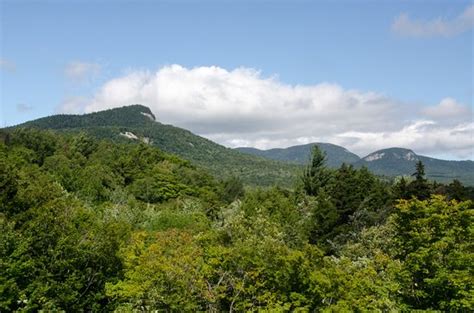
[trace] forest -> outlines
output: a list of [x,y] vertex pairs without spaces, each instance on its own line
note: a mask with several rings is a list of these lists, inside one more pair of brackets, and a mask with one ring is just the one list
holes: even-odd
[[441,311],[470,312],[474,310],[473,240],[474,189],[455,180],[446,185],[426,180],[423,162],[417,163],[412,176],[389,180],[379,178],[363,167],[358,169],[344,163],[337,169],[327,168],[325,154],[317,147],[313,148],[311,160],[288,187],[256,187],[245,184],[239,176],[217,177],[195,164],[142,142],[118,142],[95,138],[85,133],[71,133],[25,128],[0,131],[0,312],[75,311],[160,312],[289,312]]

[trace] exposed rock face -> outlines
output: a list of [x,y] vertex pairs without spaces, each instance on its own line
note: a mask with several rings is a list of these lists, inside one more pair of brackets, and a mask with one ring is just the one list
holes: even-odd
[[129,131],[122,133],[119,134],[127,138],[132,139],[138,140],[139,139],[136,135],[131,132],[127,132]]
[[150,113],[140,112],[141,114],[149,118],[150,120],[155,121],[156,121],[155,117],[151,114]]

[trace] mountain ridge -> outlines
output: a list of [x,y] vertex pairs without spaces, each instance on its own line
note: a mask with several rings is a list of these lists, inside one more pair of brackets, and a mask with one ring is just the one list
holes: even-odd
[[[411,176],[415,171],[415,162],[422,161],[425,166],[426,176],[430,179],[445,183],[457,179],[466,184],[474,185],[474,161],[470,160],[445,160],[419,155],[410,149],[398,147],[392,147],[378,150],[360,158],[355,154],[343,147],[327,143],[310,143],[312,144],[299,145],[283,148],[263,150],[252,148],[236,148],[240,151],[282,161],[294,162],[298,164],[306,164],[305,160],[309,160],[312,145],[318,145],[327,155],[327,164],[331,167],[338,167],[343,163],[350,164],[357,168],[365,166],[374,173],[381,176],[393,177],[400,176]],[[346,154],[356,156],[351,160],[345,160],[341,153]],[[297,151],[299,155],[291,155],[288,151]],[[327,147],[333,147],[333,150],[328,150]]]
[[351,164],[355,167],[366,167],[377,175],[390,177],[411,175],[414,171],[416,161],[421,160],[425,165],[427,177],[442,182],[448,182],[455,178],[466,184],[474,185],[474,161],[454,161],[442,160],[419,155],[410,149],[393,147],[373,152],[362,158],[343,147],[327,143],[317,143],[265,150],[253,148],[242,148],[231,149],[194,134],[188,130],[159,122],[151,110],[144,105],[137,104],[79,115],[58,114],[26,122],[9,128],[22,127],[35,127],[43,129],[51,129],[64,132],[85,132],[102,139],[109,139],[121,142],[138,141],[153,145],[167,152],[175,154],[209,170],[218,177],[238,176],[247,184],[265,186],[275,184],[290,187],[298,174],[310,158],[312,146],[316,144],[328,154],[328,167],[337,167],[344,163]]
[[359,167],[365,166],[374,173],[379,175],[394,176],[413,175],[416,162],[420,161],[424,164],[426,176],[430,179],[436,180],[440,182],[448,182],[456,178],[466,184],[474,185],[474,161],[470,160],[463,160],[459,161],[449,160],[444,160],[416,154],[413,150],[404,148],[394,147],[378,150],[364,157],[353,165]]
[[298,165],[275,161],[260,157],[248,155],[215,143],[208,139],[194,134],[188,130],[159,122],[148,107],[141,105],[132,105],[79,115],[55,115],[34,120],[11,127],[28,127],[44,129],[51,129],[62,132],[84,132],[98,138],[112,140],[118,142],[141,142],[155,146],[169,153],[175,154],[200,166],[207,169],[218,178],[239,177],[246,185],[254,185],[267,186],[275,184],[285,187],[292,186],[297,173],[300,167]]
[[306,164],[310,161],[311,151],[313,146],[316,145],[326,153],[328,166],[334,168],[338,167],[343,163],[352,163],[358,161],[360,157],[341,146],[329,143],[316,142],[303,145],[292,146],[287,148],[276,148],[265,150],[247,147],[240,147],[235,149],[243,152],[281,161],[286,161],[298,164]]

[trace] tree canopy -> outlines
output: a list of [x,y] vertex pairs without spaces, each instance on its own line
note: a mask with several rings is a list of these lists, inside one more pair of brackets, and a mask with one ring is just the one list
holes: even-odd
[[425,181],[421,163],[417,168],[415,178],[404,178],[392,183],[375,176],[365,168],[357,169],[345,163],[337,169],[327,169],[323,153],[315,147],[311,161],[293,188],[272,187],[264,188],[246,188],[238,175],[222,181],[191,163],[146,144],[128,144],[95,139],[84,133],[68,134],[27,129],[17,129],[0,135],[0,311],[101,311],[218,312],[222,311],[321,312],[438,310],[468,312],[474,309],[472,235],[473,204],[471,191],[456,180],[446,186]]

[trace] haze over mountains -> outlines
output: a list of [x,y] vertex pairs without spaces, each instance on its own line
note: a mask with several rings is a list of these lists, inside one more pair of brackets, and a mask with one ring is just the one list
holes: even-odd
[[409,149],[397,148],[390,148],[377,151],[362,158],[342,147],[327,143],[318,143],[295,146],[283,149],[260,150],[253,148],[244,148],[230,149],[194,134],[187,130],[158,122],[149,108],[142,105],[133,105],[124,107],[82,115],[55,115],[27,122],[15,127],[35,127],[60,131],[73,132],[84,131],[98,138],[109,139],[116,141],[138,141],[154,145],[167,152],[173,153],[209,170],[218,177],[238,176],[248,185],[267,185],[278,184],[284,186],[292,186],[296,174],[301,170],[301,166],[307,163],[310,157],[312,145],[316,144],[327,153],[327,163],[329,167],[338,167],[343,163],[352,164],[356,167],[366,166],[370,170],[378,175],[391,177],[403,175],[411,175],[414,171],[416,161],[421,160],[425,165],[427,177],[440,182],[448,182],[456,178],[466,184],[474,185],[474,161],[447,161],[418,155]]

